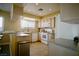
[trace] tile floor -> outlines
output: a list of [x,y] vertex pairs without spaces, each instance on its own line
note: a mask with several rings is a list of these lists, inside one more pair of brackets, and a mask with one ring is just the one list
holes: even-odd
[[47,45],[40,42],[34,42],[36,43],[31,43],[30,46],[30,56],[48,56],[48,46]]
[[49,54],[47,55],[52,56],[78,56],[79,54],[79,47],[76,47],[74,44],[73,40],[64,39],[60,38],[61,39],[55,39],[55,41],[51,40],[50,39],[48,47],[49,49]]
[[44,44],[40,42],[32,43],[30,45],[30,56],[79,56],[79,47],[76,47],[73,42],[73,40],[69,40],[65,39],[67,40],[63,39],[58,39],[54,41],[53,40],[53,39],[49,41],[48,44],[49,45]]

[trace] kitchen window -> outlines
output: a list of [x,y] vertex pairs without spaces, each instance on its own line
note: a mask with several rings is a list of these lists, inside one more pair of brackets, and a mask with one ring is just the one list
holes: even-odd
[[3,17],[0,17],[0,32],[4,31],[3,30]]
[[21,27],[22,29],[27,28],[35,28],[35,20],[31,18],[23,17],[23,19],[21,19]]

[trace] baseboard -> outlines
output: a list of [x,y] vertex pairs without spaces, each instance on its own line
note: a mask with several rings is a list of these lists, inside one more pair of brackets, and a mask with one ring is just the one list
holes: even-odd
[[64,39],[68,40],[72,40],[74,39],[62,38],[55,38],[55,40],[58,39]]

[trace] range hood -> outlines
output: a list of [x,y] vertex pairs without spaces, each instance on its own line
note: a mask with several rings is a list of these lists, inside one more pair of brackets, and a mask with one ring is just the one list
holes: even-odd
[[64,4],[60,4],[61,9],[60,12],[61,21],[70,23],[75,24],[79,24],[79,4],[75,3],[62,3]]

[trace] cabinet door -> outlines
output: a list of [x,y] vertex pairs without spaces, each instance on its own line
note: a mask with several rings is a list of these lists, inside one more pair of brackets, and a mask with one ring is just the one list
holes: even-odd
[[30,43],[24,43],[22,44],[18,44],[17,47],[18,45],[17,54],[20,56],[29,56],[30,54]]
[[36,32],[34,33],[32,33],[32,42],[38,41],[38,33]]
[[41,20],[39,20],[38,23],[38,28],[42,27],[41,26]]
[[53,28],[55,28],[55,17],[51,17],[53,18],[49,18],[49,26]]
[[42,19],[40,23],[41,23],[41,27],[53,27],[54,29],[55,25],[55,17],[48,17],[50,18],[46,18]]

